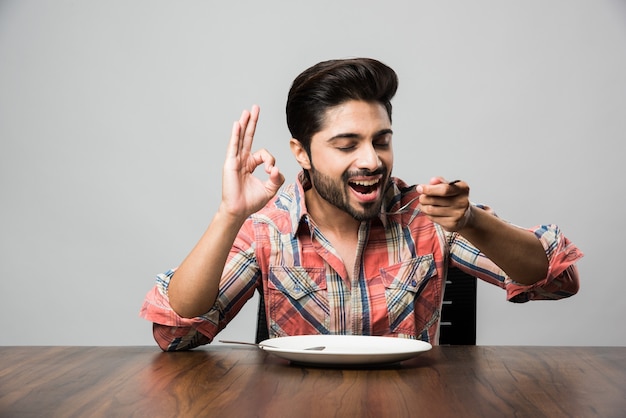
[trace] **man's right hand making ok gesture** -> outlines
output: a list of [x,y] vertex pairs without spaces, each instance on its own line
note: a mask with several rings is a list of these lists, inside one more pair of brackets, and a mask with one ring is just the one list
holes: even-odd
[[[245,218],[261,209],[277,192],[285,180],[283,175],[275,165],[275,158],[265,149],[252,152],[252,145],[260,110],[255,104],[250,111],[244,110],[238,122],[234,122],[223,169],[221,211],[232,216]],[[253,171],[262,164],[269,178],[264,181],[254,176]]]
[[[277,192],[284,181],[284,177],[275,165],[275,158],[266,150],[251,152],[253,139],[259,114],[259,107],[254,105],[250,111],[244,110],[239,120],[233,126],[223,170],[222,189],[222,200],[218,211],[201,238],[173,275],[168,289],[169,303],[173,310],[182,318],[191,318],[208,312],[215,302],[218,294],[220,278],[232,245],[240,228],[248,216],[260,210]],[[269,178],[263,181],[253,175],[256,168],[262,164]]]

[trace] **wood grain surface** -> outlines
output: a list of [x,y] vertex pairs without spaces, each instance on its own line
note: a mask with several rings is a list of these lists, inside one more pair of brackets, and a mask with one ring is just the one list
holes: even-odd
[[621,417],[626,416],[626,347],[542,347],[438,346],[416,358],[392,366],[341,368],[294,365],[253,347],[229,346],[209,346],[203,349],[179,353],[164,353],[153,347],[0,347],[0,417],[362,417]]

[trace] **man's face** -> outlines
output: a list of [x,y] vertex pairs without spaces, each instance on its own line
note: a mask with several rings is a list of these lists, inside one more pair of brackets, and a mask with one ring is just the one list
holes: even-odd
[[316,133],[311,139],[310,164],[309,170],[312,186],[319,196],[332,205],[348,213],[358,220],[364,220],[378,216],[382,204],[383,192],[390,176],[393,165],[392,136],[391,123],[384,107],[380,104],[360,101],[350,101],[327,110],[322,130]]

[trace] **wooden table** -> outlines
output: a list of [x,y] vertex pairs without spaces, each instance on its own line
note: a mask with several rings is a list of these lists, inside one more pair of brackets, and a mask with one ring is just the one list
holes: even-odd
[[626,417],[626,347],[583,348],[575,347],[438,346],[416,358],[384,368],[330,368],[297,366],[252,347],[219,345],[182,353],[162,353],[155,347],[0,347],[0,417],[254,417],[442,417],[451,416],[474,417]]

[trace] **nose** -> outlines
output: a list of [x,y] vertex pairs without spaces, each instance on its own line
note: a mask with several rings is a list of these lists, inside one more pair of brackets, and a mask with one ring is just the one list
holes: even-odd
[[357,161],[357,165],[359,169],[367,169],[373,171],[377,169],[382,166],[382,162],[376,150],[372,144],[368,144],[362,146],[359,153]]

